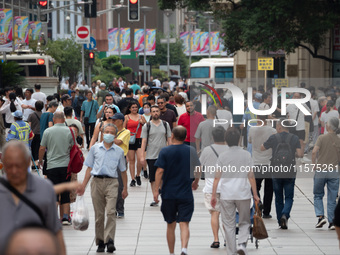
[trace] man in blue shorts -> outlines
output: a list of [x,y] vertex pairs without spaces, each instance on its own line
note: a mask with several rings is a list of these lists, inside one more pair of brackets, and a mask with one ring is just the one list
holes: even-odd
[[154,201],[158,204],[159,190],[161,180],[163,181],[161,194],[162,200],[161,210],[165,221],[167,222],[167,239],[170,255],[174,254],[175,240],[175,234],[176,222],[178,222],[180,226],[182,250],[180,255],[186,255],[190,233],[189,232],[189,225],[194,209],[194,202],[192,190],[197,190],[199,178],[196,178],[193,183],[193,179],[195,167],[200,166],[199,160],[194,148],[185,144],[184,141],[186,138],[187,130],[182,126],[177,126],[172,131],[171,139],[173,144],[164,148],[160,151],[158,158],[155,164],[157,168],[154,188],[153,192],[154,196]]

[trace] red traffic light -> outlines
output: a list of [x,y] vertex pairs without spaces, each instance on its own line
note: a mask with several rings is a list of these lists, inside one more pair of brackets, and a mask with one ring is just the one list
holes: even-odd
[[43,59],[38,59],[37,61],[38,65],[44,65],[45,64],[45,60]]
[[49,1],[39,1],[39,6],[44,7],[46,7],[48,2]]
[[131,4],[136,4],[138,1],[139,0],[129,0]]
[[92,52],[89,53],[89,58],[92,59],[94,59],[94,53]]

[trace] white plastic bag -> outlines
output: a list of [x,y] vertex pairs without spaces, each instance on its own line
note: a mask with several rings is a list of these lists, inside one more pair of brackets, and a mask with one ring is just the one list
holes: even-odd
[[89,223],[89,213],[87,208],[85,204],[84,197],[82,196],[77,196],[75,204],[75,206],[72,219],[72,223],[75,230],[77,230],[84,231],[88,229]]

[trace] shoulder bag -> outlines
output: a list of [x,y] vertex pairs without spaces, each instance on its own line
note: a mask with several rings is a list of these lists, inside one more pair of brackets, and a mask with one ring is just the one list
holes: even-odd
[[11,185],[9,182],[2,178],[0,178],[0,183],[5,187],[12,193],[16,196],[26,204],[33,210],[36,212],[40,219],[44,227],[45,225],[46,227],[46,222],[45,217],[44,217],[42,212],[39,207],[30,200]]

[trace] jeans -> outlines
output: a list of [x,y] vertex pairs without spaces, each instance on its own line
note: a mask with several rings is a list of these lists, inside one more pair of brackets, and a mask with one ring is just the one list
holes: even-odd
[[95,123],[88,123],[90,124],[85,124],[85,131],[87,146],[88,149],[94,132],[95,127]]
[[277,219],[279,223],[281,218],[284,214],[288,220],[289,216],[290,218],[290,212],[292,208],[293,204],[295,178],[273,178],[273,187],[275,195],[275,200]]
[[337,174],[316,172],[314,178],[314,185],[313,189],[314,199],[314,207],[316,216],[324,216],[324,211],[323,198],[325,193],[324,190],[325,185],[327,184],[327,213],[328,221],[332,224],[334,217],[334,213],[336,206],[336,200],[339,188],[339,178]]

